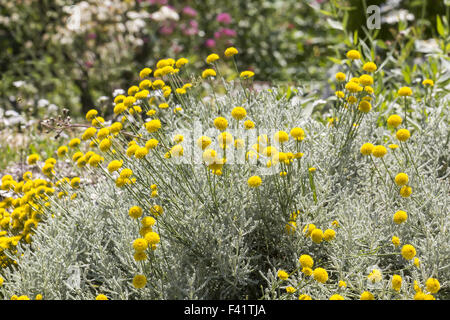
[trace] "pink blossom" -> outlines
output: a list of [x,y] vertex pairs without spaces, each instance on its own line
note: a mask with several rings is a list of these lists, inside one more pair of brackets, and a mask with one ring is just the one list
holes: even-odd
[[166,26],[162,26],[159,30],[160,33],[164,35],[169,35],[173,33],[174,29],[172,26],[164,25]]
[[230,24],[232,19],[230,15],[231,14],[225,13],[221,13],[217,15],[216,19],[219,23]]
[[197,16],[197,11],[194,9],[188,6],[187,6],[183,8],[182,13],[188,16],[194,17]]
[[214,39],[207,39],[205,43],[205,46],[209,48],[215,47],[216,45],[216,43]]

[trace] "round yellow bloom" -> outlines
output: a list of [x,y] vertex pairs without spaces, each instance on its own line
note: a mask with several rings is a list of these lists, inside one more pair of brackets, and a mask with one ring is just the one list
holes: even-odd
[[336,90],[335,95],[340,98],[344,98],[345,97],[345,93],[342,91],[337,91]]
[[345,281],[341,280],[340,280],[338,284],[339,289],[340,288],[344,287],[343,288],[347,287],[347,285]]
[[326,241],[330,241],[334,239],[336,234],[336,232],[334,230],[330,229],[326,229],[323,235],[323,239]]
[[388,126],[395,128],[396,128],[402,123],[402,119],[399,115],[395,114],[388,117],[387,122]]
[[424,81],[423,79],[422,85],[427,86],[434,86],[434,81],[430,79],[425,79]]
[[153,139],[151,139],[146,142],[145,147],[149,150],[154,149],[158,144],[159,143],[157,139],[151,138]]
[[277,142],[282,144],[283,143],[287,142],[289,139],[289,134],[284,131],[279,131],[274,134],[274,140]]
[[402,256],[407,260],[411,260],[416,255],[416,251],[414,247],[415,246],[409,245],[411,244],[407,244],[402,247],[401,252]]
[[401,96],[410,96],[412,95],[412,91],[411,88],[407,87],[401,87],[398,91],[398,95]]
[[153,226],[156,222],[156,220],[152,217],[151,217],[147,216],[149,217],[145,217],[141,220],[141,224],[144,226],[142,227],[149,227]]
[[358,111],[359,109],[361,112],[368,113],[371,109],[372,108],[371,103],[365,100],[364,100],[359,103]]
[[155,245],[159,243],[160,241],[160,237],[157,233],[152,231],[145,234],[145,239],[149,245]]
[[146,240],[142,238],[137,238],[139,239],[134,240],[133,245],[133,247],[137,252],[144,251],[148,248],[148,245],[147,240]]
[[137,159],[140,159],[145,158],[145,157],[148,153],[148,149],[145,147],[139,147],[135,152],[134,154]]
[[108,300],[107,296],[103,294],[98,294],[100,295],[97,295],[95,300]]
[[58,157],[64,157],[68,152],[68,147],[66,146],[62,146],[57,149],[57,153]]
[[222,131],[224,131],[228,126],[228,120],[223,117],[217,117],[214,121],[214,126],[218,129]]
[[311,236],[312,241],[318,244],[321,243],[324,236],[322,230],[317,228],[312,231]]
[[370,75],[364,74],[365,75],[361,75],[359,79],[360,80],[360,84],[362,84],[364,86],[369,86],[373,85],[374,81],[372,77]]
[[373,148],[372,153],[374,157],[380,158],[384,157],[387,153],[387,149],[383,146],[382,145],[378,145]]
[[108,164],[107,168],[110,173],[117,171],[118,169],[122,167],[123,163],[123,160],[113,160]]
[[97,130],[97,129],[93,127],[88,127],[90,128],[87,128],[84,132],[82,136],[82,140],[87,140],[91,138],[96,134]]
[[349,91],[350,92],[354,93],[362,91],[364,89],[359,84],[352,81],[350,81],[345,85],[345,89]]
[[204,78],[204,79],[208,77],[215,77],[216,75],[216,73],[214,69],[207,69],[202,72],[202,78]]
[[409,130],[405,129],[399,129],[396,134],[397,139],[400,141],[404,142],[406,141],[410,138],[410,134]]
[[404,211],[400,210],[396,212],[393,217],[393,221],[397,224],[400,224],[406,221],[408,217],[407,213]]
[[312,299],[309,295],[303,294],[299,295],[298,301],[299,300],[312,300]]
[[294,127],[296,128],[291,129],[290,134],[295,140],[300,141],[304,140],[305,136],[305,133],[303,129],[298,127]]
[[241,120],[245,118],[247,114],[246,110],[242,107],[236,107],[232,109],[231,115],[232,117],[237,120]]
[[255,75],[254,72],[250,71],[244,71],[240,73],[240,78],[244,79],[248,79],[253,77]]
[[141,70],[139,75],[141,79],[142,78],[145,78],[149,76],[151,74],[152,70],[149,68],[145,68]]
[[352,60],[357,60],[361,58],[361,56],[359,52],[360,51],[355,50],[352,50],[348,51],[346,55],[347,57],[348,58]]
[[308,255],[301,255],[299,259],[299,263],[300,263],[302,267],[311,268],[313,267],[314,261],[312,257]]
[[262,179],[258,176],[253,176],[248,179],[248,185],[253,188],[255,188],[259,187],[262,183]]
[[412,193],[412,188],[409,186],[406,185],[404,186],[400,189],[400,192],[399,192],[402,197],[405,198],[409,197]]
[[373,144],[369,143],[366,143],[362,145],[360,149],[361,154],[365,155],[366,156],[372,154],[372,152],[375,146]]
[[409,178],[407,174],[405,173],[400,173],[395,176],[395,182],[398,186],[402,186],[407,184],[409,180]]
[[129,209],[129,216],[134,219],[137,219],[142,216],[142,208],[141,208],[138,206],[134,206]]
[[368,62],[363,65],[363,70],[367,72],[373,72],[377,70],[377,67],[375,63],[373,62]]
[[212,142],[211,138],[210,138],[206,136],[201,136],[197,141],[197,146],[203,150],[205,150]]
[[81,144],[81,140],[77,138],[73,138],[75,139],[70,140],[69,145],[70,148],[75,148]]
[[345,300],[344,297],[338,294],[336,294],[332,295],[329,299],[330,300]]
[[159,119],[153,119],[155,120],[151,120],[145,124],[146,130],[150,133],[152,133],[158,131],[161,127],[161,123]]
[[341,72],[337,72],[335,76],[336,80],[341,81],[339,82],[345,81],[346,77],[347,76],[343,73]]
[[108,151],[110,148],[112,144],[111,140],[107,138],[106,138],[102,140],[99,145],[99,149],[104,152]]
[[277,274],[278,277],[282,280],[287,280],[289,278],[289,274],[285,271],[283,270],[279,270]]
[[313,273],[313,272],[312,268],[307,267],[303,267],[301,271],[307,276],[311,276]]
[[438,280],[434,278],[429,278],[425,283],[427,291],[434,294],[438,292],[440,289],[440,284]]
[[414,264],[418,269],[420,266],[420,259],[419,258],[415,258],[414,260]]
[[296,292],[296,289],[294,287],[290,286],[286,287],[286,292],[291,294]]
[[225,50],[224,55],[227,57],[231,57],[237,54],[238,54],[238,50],[237,49],[233,47],[230,47]]
[[36,164],[37,162],[40,158],[38,154],[32,154],[30,155],[29,155],[27,159],[27,163],[30,165]]
[[372,293],[371,293],[367,291],[366,291],[362,293],[360,297],[360,300],[375,300],[375,299]]
[[255,125],[251,120],[246,120],[244,123],[244,125],[245,129],[250,130],[248,129],[252,129],[256,126]]
[[145,287],[145,286],[147,282],[147,278],[143,275],[136,275],[133,279],[132,283],[135,288],[139,289]]
[[91,121],[97,116],[98,112],[97,110],[93,109],[89,110],[86,114],[86,119],[89,121]]
[[402,283],[402,277],[399,275],[393,275],[391,282],[392,288],[397,291],[400,291]]
[[313,272],[313,276],[315,280],[321,283],[325,283],[328,279],[328,274],[326,270],[322,268],[315,268]]
[[188,59],[184,58],[181,58],[177,60],[175,64],[177,68],[180,68],[185,65],[189,62]]

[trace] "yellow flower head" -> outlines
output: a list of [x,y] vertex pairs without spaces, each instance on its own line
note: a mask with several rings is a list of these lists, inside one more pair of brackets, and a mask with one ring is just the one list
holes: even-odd
[[153,71],[149,68],[145,68],[141,70],[139,75],[141,79],[144,78],[148,77],[151,73]]
[[138,206],[134,206],[129,209],[129,216],[134,219],[137,219],[142,216],[142,208],[141,208]]
[[362,145],[360,149],[361,154],[366,156],[372,154],[372,152],[375,146],[373,144],[369,143],[366,143]]
[[395,128],[396,128],[402,123],[402,119],[399,115],[395,114],[388,117],[387,122],[388,126]]
[[409,197],[412,193],[412,188],[409,186],[406,185],[404,186],[400,189],[400,195],[405,198]]
[[366,291],[362,293],[360,297],[360,300],[375,300],[375,299],[372,293],[371,293],[367,291]]
[[313,272],[313,276],[315,280],[321,283],[325,283],[328,279],[328,274],[326,270],[322,268],[315,268]]
[[296,128],[291,129],[290,134],[295,140],[300,141],[304,140],[305,136],[305,133],[303,129],[298,127],[294,127]]
[[145,287],[145,286],[147,282],[147,278],[143,275],[136,275],[133,279],[132,283],[135,288],[139,289]]
[[244,71],[240,73],[240,78],[244,79],[248,79],[253,77],[255,75],[254,72],[250,71]]
[[219,60],[220,56],[214,53],[207,56],[209,57],[206,58],[206,62],[209,64],[210,64],[218,60]]
[[314,261],[312,257],[308,255],[301,255],[299,259],[299,263],[300,263],[302,267],[311,268],[313,267]]
[[242,107],[235,107],[231,112],[231,116],[235,119],[239,121],[245,118],[247,114],[246,110]]
[[365,75],[361,75],[359,79],[361,85],[362,84],[364,86],[369,86],[373,85],[374,81],[372,77],[370,75],[364,74]]
[[338,72],[338,74],[337,72],[335,76],[336,80],[337,80],[341,82],[345,81],[346,77],[347,76],[343,73],[342,72]]
[[383,146],[382,145],[378,145],[373,148],[372,153],[374,157],[380,158],[384,157],[387,153],[387,149]]
[[285,271],[283,270],[279,270],[277,274],[278,278],[280,278],[282,280],[287,280],[289,278],[289,274]]
[[430,79],[425,79],[424,81],[423,79],[422,85],[426,86],[430,86],[430,87],[434,86],[434,81]]
[[238,54],[238,50],[237,49],[233,47],[230,47],[225,50],[224,55],[227,57],[231,57],[237,54]]
[[410,134],[409,130],[405,129],[399,129],[396,134],[397,139],[400,141],[404,142],[406,141],[410,138]]
[[348,51],[346,55],[347,57],[348,58],[352,60],[357,60],[361,58],[361,56],[359,52],[360,51],[355,50],[352,50]]
[[253,176],[248,179],[248,185],[253,188],[255,188],[259,187],[262,183],[262,179],[258,176]]
[[400,173],[395,176],[395,182],[398,186],[402,186],[407,184],[409,180],[409,178],[407,174],[405,173]]
[[437,293],[440,289],[440,284],[438,280],[434,278],[429,278],[425,283],[427,291],[433,294]]
[[217,117],[214,121],[214,126],[218,129],[222,131],[223,131],[228,127],[228,123],[227,119],[226,119],[222,117]]
[[416,255],[416,251],[414,247],[415,246],[409,245],[411,244],[407,244],[402,247],[401,252],[402,256],[407,260],[411,260]]
[[397,274],[393,275],[391,282],[393,290],[400,291],[402,283],[402,277],[399,275],[395,275]]
[[377,70],[377,67],[375,63],[373,62],[368,62],[363,65],[363,70],[367,72],[373,72]]
[[215,77],[216,75],[216,73],[214,69],[207,69],[202,72],[202,78],[204,78],[204,79],[208,77]]
[[396,212],[393,217],[393,221],[397,224],[400,224],[406,221],[408,217],[407,213],[404,211],[400,210]]
[[398,91],[398,95],[401,96],[410,96],[412,95],[412,91],[411,88],[407,87],[401,87]]

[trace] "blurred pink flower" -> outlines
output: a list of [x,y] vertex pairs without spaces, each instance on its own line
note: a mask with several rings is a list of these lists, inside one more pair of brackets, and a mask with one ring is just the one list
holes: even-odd
[[216,19],[219,23],[230,24],[232,19],[230,14],[226,13],[221,13],[217,15]]
[[165,26],[162,26],[159,30],[160,33],[164,35],[169,35],[173,33],[174,29],[173,27],[168,25],[163,25]]
[[205,46],[209,48],[215,47],[216,45],[216,43],[214,39],[207,39],[205,43]]
[[188,16],[194,17],[197,16],[197,11],[194,9],[188,6],[187,6],[183,8],[182,13]]
[[236,37],[237,34],[235,30],[227,28],[222,28],[224,29],[219,30],[222,34],[223,35],[224,35],[228,37]]

